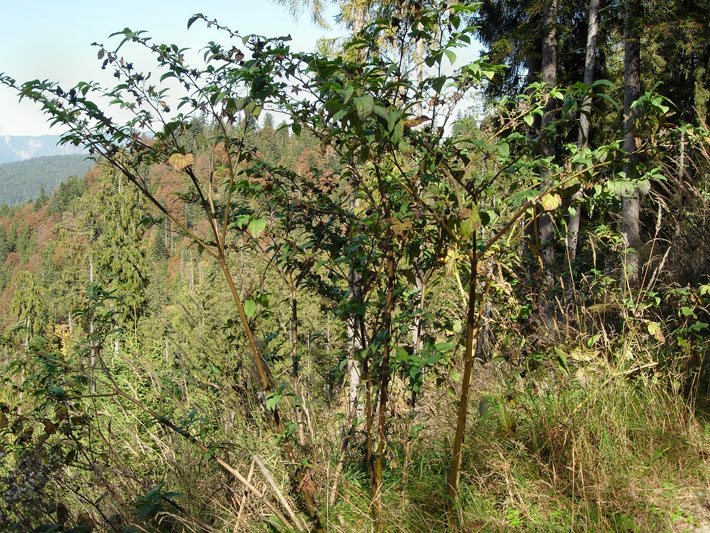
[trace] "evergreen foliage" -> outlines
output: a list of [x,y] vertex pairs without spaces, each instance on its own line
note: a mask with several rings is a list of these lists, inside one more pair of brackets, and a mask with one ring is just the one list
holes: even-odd
[[83,176],[89,169],[94,164],[83,155],[61,155],[42,157],[19,162],[7,163],[0,165],[0,204],[12,206],[32,200],[53,192],[63,183],[71,177]]

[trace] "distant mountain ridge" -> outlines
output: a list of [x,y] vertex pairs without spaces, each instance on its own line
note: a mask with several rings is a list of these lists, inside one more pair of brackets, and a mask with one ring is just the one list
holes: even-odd
[[37,199],[43,191],[49,195],[71,176],[83,177],[89,169],[93,166],[94,162],[82,154],[75,155],[57,155],[35,158],[23,161],[0,164],[0,205],[14,205]]
[[4,135],[0,137],[0,164],[5,163],[28,160],[28,159],[47,156],[81,154],[86,152],[81,148],[69,145],[58,146],[60,135],[26,136],[18,136]]

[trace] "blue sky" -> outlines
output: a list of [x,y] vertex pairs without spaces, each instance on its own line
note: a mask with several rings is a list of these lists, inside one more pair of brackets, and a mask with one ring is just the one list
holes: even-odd
[[[301,50],[311,50],[319,37],[336,36],[335,31],[326,31],[312,24],[307,13],[294,20],[285,7],[277,5],[271,0],[174,0],[170,1],[132,0],[96,1],[76,0],[71,2],[55,0],[0,0],[0,33],[4,45],[0,47],[0,71],[10,75],[19,81],[34,79],[53,79],[69,87],[82,80],[94,80],[110,84],[112,80],[109,72],[100,70],[100,63],[96,57],[97,50],[89,45],[94,41],[109,44],[108,35],[127,27],[136,30],[146,30],[158,42],[174,43],[200,49],[210,40],[224,41],[223,35],[206,29],[203,24],[196,23],[190,30],[186,30],[187,19],[196,12],[201,12],[244,34],[254,33],[272,36],[291,34],[293,38],[292,47]],[[0,87],[0,135],[38,135],[55,132],[49,130],[44,117],[36,106],[28,102],[18,103],[15,94],[4,87]],[[332,21],[337,9],[332,5],[327,18]]]

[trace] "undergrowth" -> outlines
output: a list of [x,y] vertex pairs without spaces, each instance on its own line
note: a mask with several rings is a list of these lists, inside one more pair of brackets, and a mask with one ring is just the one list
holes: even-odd
[[[683,400],[669,391],[668,383],[657,374],[640,374],[632,377],[617,367],[600,363],[592,377],[583,381],[551,365],[544,365],[523,380],[510,379],[503,364],[487,363],[478,370],[489,378],[481,382],[474,403],[474,420],[467,435],[462,484],[464,490],[455,511],[462,531],[688,531],[707,523],[707,472],[708,434]],[[440,512],[446,505],[444,478],[449,444],[444,437],[451,406],[439,408],[430,428],[417,439],[408,487],[401,493],[401,471],[395,469],[386,480],[385,513],[388,531],[445,531],[449,522]],[[347,476],[341,502],[327,513],[329,531],[362,531],[373,527],[368,512],[367,478]]]

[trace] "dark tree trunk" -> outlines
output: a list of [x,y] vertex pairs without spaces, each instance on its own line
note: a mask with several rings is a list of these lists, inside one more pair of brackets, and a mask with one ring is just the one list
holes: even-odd
[[[599,12],[600,0],[590,0],[588,10],[588,32],[585,53],[585,62],[583,82],[586,86],[591,86],[595,79],[596,57],[596,47],[599,24],[598,16]],[[570,263],[574,261],[576,257],[582,206],[578,203],[582,195],[581,190],[573,195],[572,202],[574,214],[570,215],[568,226],[568,235],[567,244]],[[591,92],[584,100],[581,108],[578,146],[581,151],[587,148],[589,144],[590,118],[592,103]]]
[[290,332],[291,347],[292,379],[293,387],[297,397],[295,405],[295,410],[299,443],[304,449],[307,445],[307,441],[305,433],[305,428],[303,408],[300,402],[303,401],[300,385],[300,360],[298,338],[298,328],[299,324],[298,311],[298,304],[295,281],[291,278],[291,309]]
[[[637,173],[638,145],[635,123],[636,114],[631,105],[641,96],[640,55],[640,23],[641,5],[640,0],[627,0],[625,5],[624,22],[624,39],[625,45],[624,64],[624,149],[628,155],[624,168],[627,179],[634,179]],[[639,221],[640,213],[640,191],[635,187],[632,193],[622,198],[622,221],[621,232],[625,248],[624,265],[625,274],[629,284],[633,286],[638,283],[639,269],[640,225]]]
[[393,249],[389,245],[386,256],[386,271],[387,283],[384,313],[382,327],[385,333],[379,379],[379,395],[377,425],[378,442],[372,465],[371,498],[375,523],[375,529],[378,533],[383,530],[382,517],[382,487],[383,457],[387,447],[387,405],[389,397],[390,365],[392,322],[392,318],[394,310],[396,277],[396,263]]
[[[545,33],[542,46],[541,81],[546,84],[553,86],[557,84],[557,26],[558,0],[551,0],[546,10],[544,18],[544,29]],[[551,214],[541,213],[538,220],[540,245],[544,267],[549,269],[554,261],[554,253],[553,238],[554,226]],[[554,119],[553,110],[556,104],[553,98],[549,98],[540,124],[543,131]],[[545,140],[542,146],[543,156],[548,157],[554,154],[554,140]]]

